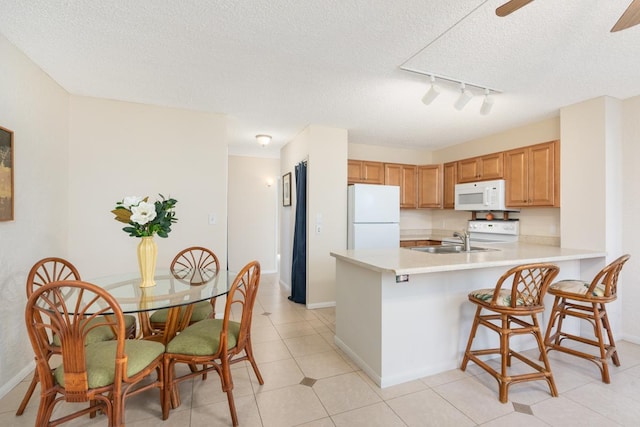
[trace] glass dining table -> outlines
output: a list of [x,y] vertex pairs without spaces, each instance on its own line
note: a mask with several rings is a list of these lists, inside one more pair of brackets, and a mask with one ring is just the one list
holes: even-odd
[[[108,291],[118,302],[124,314],[137,314],[140,326],[139,337],[145,339],[157,341],[166,344],[189,324],[194,304],[201,301],[205,301],[226,295],[236,275],[225,270],[201,269],[184,268],[179,270],[157,270],[155,276],[156,285],[149,287],[140,287],[141,279],[139,272],[114,275],[86,280]],[[168,313],[164,328],[160,330],[153,328],[149,319],[150,314],[161,309],[167,309]]]

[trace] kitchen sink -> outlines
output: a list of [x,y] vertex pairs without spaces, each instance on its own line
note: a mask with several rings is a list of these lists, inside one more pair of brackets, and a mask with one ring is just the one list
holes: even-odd
[[478,247],[471,247],[469,251],[465,251],[463,245],[444,245],[440,246],[436,246],[414,247],[410,249],[428,253],[439,254],[443,254],[466,253],[480,252],[491,251],[497,251],[498,249]]

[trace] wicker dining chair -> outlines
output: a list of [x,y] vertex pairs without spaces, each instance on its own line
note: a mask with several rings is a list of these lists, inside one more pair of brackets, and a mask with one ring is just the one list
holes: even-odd
[[[124,316],[118,303],[105,289],[92,284],[75,280],[53,281],[37,289],[29,296],[25,312],[26,327],[34,351],[41,392],[35,426],[56,425],[87,414],[94,416],[100,411],[108,415],[108,426],[124,426],[124,403],[127,398],[153,388],[160,389],[163,420],[167,418],[162,390],[164,386],[163,357],[164,345],[153,341],[128,339]],[[73,403],[85,402],[89,405],[71,413],[64,411],[59,418],[51,420],[56,405],[63,401]],[[87,343],[87,336],[97,328],[110,328],[114,336],[112,340]],[[51,335],[59,336],[59,352],[62,363],[52,370],[49,358],[53,350]],[[147,379],[154,371],[156,375],[155,381]]]
[[[184,249],[177,254],[172,261],[170,268],[172,274],[178,278],[185,278],[184,275],[188,273],[190,275],[187,280],[194,280],[193,272],[202,272],[198,277],[194,285],[198,285],[197,281],[211,279],[214,274],[220,269],[220,264],[218,259],[214,252],[204,247],[195,246]],[[215,315],[215,305],[216,299],[213,298],[207,301],[203,301],[193,304],[193,311],[188,324],[192,324],[207,318],[213,318]],[[161,309],[154,312],[149,318],[150,326],[154,333],[160,333],[165,329],[165,325],[168,317],[169,309]],[[182,307],[180,314],[180,322],[183,321],[182,317],[186,308]]]
[[[249,361],[260,384],[264,382],[254,357],[251,342],[251,330],[252,314],[260,280],[260,264],[256,261],[251,261],[237,275],[227,295],[223,319],[205,319],[186,328],[167,344],[164,360],[166,379],[164,405],[180,406],[178,384],[185,380],[214,370],[220,375],[223,391],[226,392],[233,425],[239,425],[233,395],[233,382],[230,365],[245,360]],[[177,377],[175,367],[179,362],[193,367],[199,365],[199,369]],[[231,320],[232,312],[237,321]]]
[[[70,262],[64,259],[56,257],[49,257],[40,260],[33,265],[27,277],[26,284],[26,291],[27,299],[37,289],[51,282],[63,280],[81,280],[80,275],[76,267]],[[92,329],[86,337],[87,344],[100,341],[110,340],[114,338],[111,328],[105,327]],[[22,415],[38,383],[38,374],[36,369],[28,389],[24,396],[18,409],[16,415]],[[125,324],[128,337],[133,338],[136,334],[136,317],[131,315],[125,315]],[[51,351],[47,357],[49,358],[54,354],[59,354],[60,350],[60,346],[59,337],[55,336],[50,337],[52,341]]]
[[[618,258],[598,272],[591,282],[587,282],[579,280],[562,280],[551,285],[548,292],[555,297],[553,306],[545,337],[546,351],[556,350],[591,361],[599,367],[603,383],[610,383],[610,377],[607,359],[611,359],[615,366],[620,366],[620,361],[606,309],[606,304],[616,300],[619,275],[624,265],[631,256],[627,254]],[[578,336],[563,330],[563,322],[566,317],[572,317],[589,322],[592,326],[595,339],[583,336]],[[597,354],[589,353],[574,347],[563,345],[565,339],[597,348]],[[606,331],[606,338],[602,332]]]
[[[508,402],[508,387],[514,383],[537,380],[544,380],[548,383],[552,396],[557,396],[557,391],[548,359],[544,350],[544,343],[537,316],[544,311],[543,299],[549,285],[560,269],[553,264],[536,263],[521,265],[510,269],[499,278],[494,288],[474,290],[467,297],[477,308],[460,370],[465,371],[469,361],[472,361],[493,376],[499,384],[499,400],[503,403]],[[511,335],[533,334],[542,358],[543,366],[510,347]],[[472,350],[472,346],[477,330],[480,325],[498,333],[500,340],[499,348],[480,349]],[[510,374],[511,358],[516,358],[530,367],[534,372]],[[499,372],[479,357],[493,354],[500,355],[501,368]],[[502,287],[510,284],[511,288]],[[488,314],[481,313],[488,310]]]

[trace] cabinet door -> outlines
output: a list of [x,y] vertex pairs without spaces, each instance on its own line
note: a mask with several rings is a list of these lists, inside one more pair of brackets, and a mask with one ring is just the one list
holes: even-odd
[[363,162],[358,160],[348,160],[348,184],[358,183],[362,183],[363,175]]
[[364,182],[371,184],[384,184],[384,167],[383,163],[379,162],[374,162],[362,161],[362,170]]
[[402,182],[400,190],[401,196],[401,201],[400,208],[417,208],[417,166],[409,165],[404,165],[402,168]]
[[384,181],[384,185],[390,185],[401,186],[402,180],[402,165],[398,164],[388,164],[388,163],[384,165],[385,174]]
[[510,207],[543,206],[559,206],[559,161],[558,157],[559,149],[557,141],[535,145],[509,151],[505,153],[506,205]]
[[529,182],[529,205],[534,206],[557,206],[556,192],[558,187],[557,182],[556,151],[556,144],[552,142],[533,146],[529,148],[529,172],[528,176]]
[[453,162],[444,164],[443,169],[443,209],[453,209],[455,206],[455,185],[457,182],[457,162]]
[[385,166],[385,176],[384,185],[395,185],[400,187],[400,208],[417,208],[417,167],[413,165],[395,164],[386,163]]
[[478,157],[471,158],[458,161],[458,183],[480,181],[496,179],[500,179],[504,177],[504,166],[503,153],[501,152]]
[[470,182],[476,181],[480,179],[479,162],[477,158],[472,158],[468,159],[461,160],[457,162],[457,177],[459,183]]
[[512,150],[505,153],[505,164],[506,198],[505,202],[507,206],[514,207],[528,206],[529,192],[529,172],[528,174],[529,151],[526,147],[520,149]]
[[481,180],[500,179],[504,177],[503,168],[503,152],[483,156],[479,158],[480,165],[479,167]]
[[442,169],[440,165],[426,165],[418,167],[418,208],[437,208],[441,207],[442,199]]

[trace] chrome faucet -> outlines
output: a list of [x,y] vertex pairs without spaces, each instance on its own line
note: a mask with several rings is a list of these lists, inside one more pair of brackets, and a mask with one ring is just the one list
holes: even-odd
[[461,232],[454,232],[452,236],[460,238],[464,247],[464,251],[467,252],[471,251],[470,237],[468,232],[464,230]]

